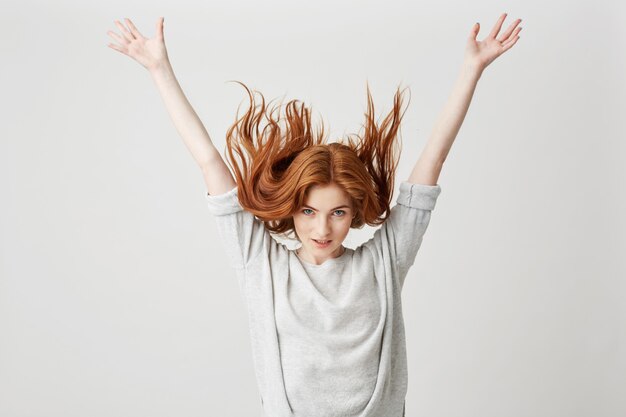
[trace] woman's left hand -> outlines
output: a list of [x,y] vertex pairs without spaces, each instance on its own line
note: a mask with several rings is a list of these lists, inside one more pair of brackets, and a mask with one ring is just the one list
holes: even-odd
[[477,41],[476,38],[480,29],[479,23],[475,24],[472,29],[467,44],[465,52],[465,62],[476,69],[481,72],[493,61],[513,46],[519,38],[518,34],[522,27],[517,27],[522,19],[518,19],[513,22],[504,33],[499,36],[497,36],[507,15],[504,12],[494,26],[490,34],[483,41]]

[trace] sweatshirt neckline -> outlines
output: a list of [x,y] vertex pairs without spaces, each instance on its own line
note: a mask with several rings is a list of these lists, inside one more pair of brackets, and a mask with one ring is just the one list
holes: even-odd
[[318,264],[313,264],[306,261],[299,257],[297,253],[297,249],[292,251],[294,255],[300,262],[302,264],[307,267],[314,268],[318,268],[325,267],[329,265],[333,265],[343,261],[349,254],[350,248],[346,247],[344,251],[339,257],[334,258],[330,258],[326,260],[321,264],[317,265]]

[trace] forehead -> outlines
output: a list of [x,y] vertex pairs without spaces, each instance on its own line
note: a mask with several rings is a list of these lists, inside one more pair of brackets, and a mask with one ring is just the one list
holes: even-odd
[[305,204],[310,205],[318,209],[333,208],[342,205],[346,205],[350,206],[350,197],[343,189],[333,183],[332,185],[315,185],[310,188],[305,199]]

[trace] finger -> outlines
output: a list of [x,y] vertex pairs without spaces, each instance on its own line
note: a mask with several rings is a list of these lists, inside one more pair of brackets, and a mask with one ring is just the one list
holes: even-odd
[[512,34],[503,41],[503,46],[513,40],[518,34],[521,31],[522,27],[518,27]]
[[130,42],[135,39],[133,34],[128,31],[125,26],[124,26],[117,20],[116,19],[115,23],[118,27],[122,33],[122,34],[127,41]]
[[127,52],[125,50],[118,46],[114,44],[111,43],[107,45],[109,47],[124,54],[128,56]]
[[522,19],[517,19],[516,21],[512,23],[509,27],[497,40],[501,42],[504,42],[508,40],[511,36],[512,31],[521,23]]
[[514,45],[520,37],[518,36],[517,36],[510,41],[509,41],[504,44],[503,43],[503,48],[501,53],[504,53]]
[[138,30],[129,18],[125,18],[126,23],[130,29],[131,33],[136,37],[134,38],[142,38],[144,37]]
[[470,33],[470,39],[476,40],[478,34],[480,29],[480,25],[478,22],[474,24]]
[[163,39],[163,27],[164,17],[160,17],[156,24],[157,30],[156,29],[157,38],[161,40]]
[[109,31],[106,33],[119,43],[123,45],[127,44],[128,42],[125,38],[121,37],[116,33],[112,31]]
[[503,13],[498,20],[490,33],[489,37],[494,38],[494,40],[500,30],[503,23],[507,15],[506,13]]

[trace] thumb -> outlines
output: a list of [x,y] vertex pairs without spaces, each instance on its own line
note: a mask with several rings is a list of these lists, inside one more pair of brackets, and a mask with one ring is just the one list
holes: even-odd
[[160,17],[158,21],[156,26],[157,28],[157,36],[159,39],[163,39],[163,27],[164,17]]
[[480,29],[480,25],[477,21],[473,26],[471,31],[470,38],[474,40],[476,40],[476,38]]

